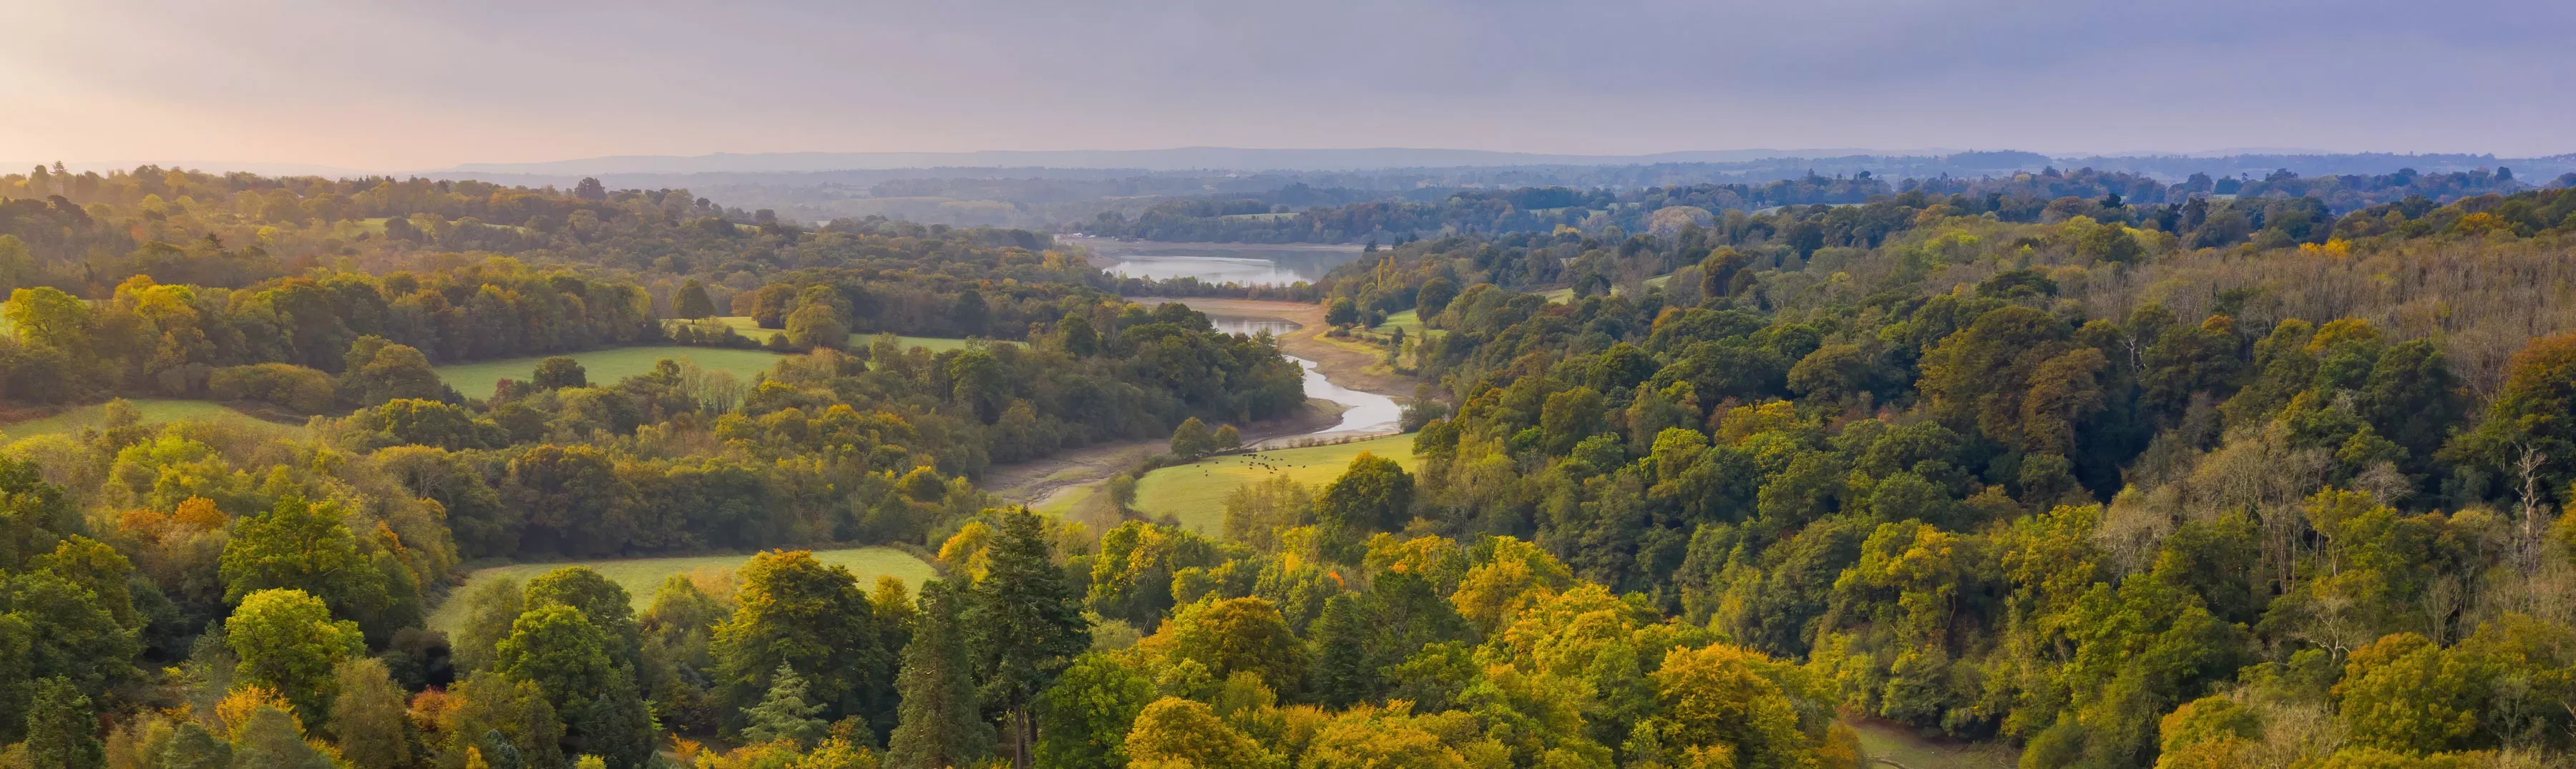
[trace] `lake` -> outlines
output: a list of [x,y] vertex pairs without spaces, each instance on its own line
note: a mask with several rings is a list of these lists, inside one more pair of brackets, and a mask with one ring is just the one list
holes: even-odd
[[1181,243],[1144,241],[1121,241],[1103,238],[1063,237],[1059,243],[1089,248],[1092,263],[1110,274],[1159,280],[1188,277],[1215,284],[1281,285],[1318,280],[1333,267],[1358,259],[1363,252],[1360,246],[1301,244],[1276,244]]

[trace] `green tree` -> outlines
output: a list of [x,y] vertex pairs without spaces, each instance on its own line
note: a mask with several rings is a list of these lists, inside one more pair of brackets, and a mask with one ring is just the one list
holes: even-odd
[[262,590],[246,595],[225,624],[226,639],[240,661],[235,672],[238,682],[268,687],[287,699],[301,713],[320,721],[337,693],[333,673],[340,662],[364,653],[363,638],[354,622],[333,619],[327,604],[301,590],[280,588]]
[[892,724],[890,702],[882,695],[893,679],[891,657],[883,648],[884,631],[871,603],[846,567],[822,565],[809,551],[771,551],[754,556],[739,572],[742,584],[735,613],[716,629],[711,649],[718,666],[715,679],[725,686],[726,700],[742,708],[766,695],[775,669],[786,666],[804,673],[814,702],[824,705],[828,720],[858,715],[874,728]]
[[29,344],[71,352],[91,351],[96,321],[87,303],[61,290],[49,287],[15,288],[5,305],[0,305],[0,317],[7,320],[19,339]]
[[822,709],[820,705],[807,703],[805,681],[790,667],[782,666],[772,676],[773,683],[761,702],[747,710],[745,715],[749,724],[742,732],[744,739],[753,743],[787,740],[801,747],[813,743],[824,735],[827,725],[822,719],[815,717]]
[[291,589],[323,600],[336,615],[371,618],[389,602],[381,573],[358,550],[356,539],[345,522],[345,514],[337,503],[312,504],[293,494],[281,497],[272,510],[240,520],[219,561],[219,573],[226,586],[226,600],[238,602],[258,590]]
[[632,599],[623,587],[609,580],[596,571],[583,566],[569,566],[551,570],[529,581],[524,590],[524,606],[531,608],[552,605],[568,606],[581,613],[585,619],[608,635],[619,662],[631,666],[638,662],[641,631],[634,617]]
[[1081,614],[1079,600],[1061,567],[1053,563],[1044,523],[1024,506],[1000,512],[1001,532],[987,549],[988,567],[963,615],[979,654],[981,686],[979,698],[986,708],[1002,711],[1014,766],[1029,767],[1037,724],[1031,711],[1035,702],[1072,660],[1089,646],[1089,623]]
[[1357,323],[1359,319],[1357,305],[1348,297],[1335,297],[1327,303],[1325,320],[1328,324],[1336,326],[1347,326]]
[[941,581],[924,584],[910,642],[904,650],[902,668],[895,682],[902,705],[898,724],[889,741],[887,764],[894,769],[932,769],[971,766],[990,753],[992,740],[989,727],[981,720],[972,674],[973,666],[959,605],[972,599]]
[[1414,478],[1394,461],[1363,451],[1350,462],[1343,475],[1326,485],[1315,501],[1316,518],[1329,528],[1351,534],[1401,529],[1412,517],[1411,509],[1414,492]]
[[1172,454],[1183,459],[1196,459],[1205,455],[1214,449],[1214,439],[1204,422],[1196,417],[1190,417],[1178,426],[1172,434],[1169,444],[1169,449]]
[[158,763],[147,764],[149,769],[226,769],[231,765],[233,746],[194,720],[183,720],[174,726],[172,735],[157,756],[150,757]]
[[685,319],[699,319],[716,315],[714,305],[703,283],[696,278],[687,279],[673,298],[674,316]]
[[1127,765],[1126,736],[1144,707],[1156,698],[1153,682],[1115,655],[1095,652],[1076,658],[1042,697],[1037,706],[1038,739],[1035,758],[1036,765],[1069,769],[1113,769]]
[[1059,321],[1057,329],[1066,353],[1078,358],[1090,357],[1100,351],[1100,335],[1087,316],[1079,312],[1069,312]]
[[391,679],[383,662],[373,658],[356,658],[342,661],[334,672],[338,693],[330,712],[329,725],[344,758],[360,769],[397,769],[411,765],[410,740],[407,727],[407,705],[404,693]]
[[539,390],[550,390],[589,387],[586,370],[575,358],[568,356],[553,356],[540,361],[532,373],[530,385]]
[[517,617],[525,611],[524,594],[519,582],[504,576],[475,580],[464,595],[449,600],[465,600],[467,618],[452,642],[455,664],[462,674],[467,674],[491,668],[498,643],[509,636]]
[[533,606],[514,623],[512,634],[496,647],[494,672],[534,684],[550,708],[563,719],[565,751],[569,754],[587,753],[601,755],[618,767],[642,767],[652,753],[652,725],[631,671],[618,657],[617,640],[573,607],[551,602]]
[[97,769],[105,764],[104,748],[97,735],[97,716],[90,699],[70,679],[50,677],[36,682],[33,701],[26,723],[26,755],[31,766],[67,769]]
[[1274,602],[1264,598],[1248,597],[1223,600],[1205,600],[1185,607],[1149,642],[1165,648],[1174,658],[1190,660],[1204,667],[1215,680],[1222,680],[1239,671],[1253,671],[1273,691],[1294,693],[1301,690],[1308,662],[1305,647],[1290,630]]
[[1434,277],[1424,282],[1417,290],[1416,301],[1417,317],[1426,320],[1441,313],[1458,294],[1457,283],[1445,277]]
[[840,311],[829,302],[808,300],[786,318],[785,327],[790,343],[800,348],[817,349],[845,349],[851,329],[842,321]]
[[338,769],[331,758],[308,742],[295,715],[273,707],[262,706],[254,709],[235,730],[234,769],[249,769],[253,767],[281,769]]
[[[434,401],[453,401],[457,395],[432,368],[427,357],[419,350],[406,345],[385,343],[380,337],[368,336],[353,345],[349,355],[352,365],[345,370],[341,384],[343,397],[361,406],[377,405],[395,399],[418,399]],[[368,343],[371,339],[376,343],[371,351]]]

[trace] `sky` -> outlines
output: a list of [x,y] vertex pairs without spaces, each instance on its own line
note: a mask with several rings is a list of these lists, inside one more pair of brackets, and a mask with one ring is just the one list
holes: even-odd
[[1770,0],[1766,2],[1363,0],[1174,3],[1137,0],[690,2],[259,0],[220,3],[117,0],[6,0],[0,24],[21,32],[0,43],[0,160],[296,163],[376,172],[620,155],[698,155],[712,152],[1427,147],[1581,154],[1808,147],[2023,149],[2058,154],[2293,146],[2334,151],[2481,152],[2516,158],[2576,151],[2576,4],[2555,0],[2170,0],[2114,3],[2017,0]]

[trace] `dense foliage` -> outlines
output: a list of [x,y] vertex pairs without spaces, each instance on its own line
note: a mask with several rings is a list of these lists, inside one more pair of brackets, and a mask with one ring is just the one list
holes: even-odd
[[[1454,536],[1526,536],[1573,573],[1800,666],[1846,708],[1954,736],[2025,743],[2025,766],[2445,766],[2562,759],[2568,744],[2570,586],[2576,584],[2576,530],[2560,518],[2576,457],[2562,441],[2576,319],[2547,306],[2576,223],[2576,193],[2552,190],[2434,205],[2403,202],[2326,218],[2314,200],[2267,201],[2252,237],[2209,238],[2210,221],[2250,205],[2186,203],[2183,227],[2157,227],[2100,201],[2030,224],[1929,195],[1895,195],[1866,205],[1728,220],[1659,237],[1526,236],[1425,240],[1335,272],[1325,289],[1379,313],[1413,308],[1436,330],[1411,356],[1459,398],[1455,415],[1421,429],[1414,526]],[[1573,283],[1564,303],[1501,287]]]
[[[1213,453],[1303,401],[1300,373],[1268,338],[1226,335],[1184,304],[1137,305],[1033,235],[850,222],[810,232],[655,193],[119,173],[40,210],[92,224],[15,230],[3,373],[19,403],[144,394],[222,397],[312,415],[302,431],[249,423],[150,423],[111,400],[103,427],[0,445],[0,765],[36,767],[900,767],[1860,767],[1855,716],[2021,747],[2025,766],[2542,766],[2564,763],[2576,725],[2576,526],[2555,514],[2576,492],[2576,317],[2558,299],[2576,195],[2555,190],[2357,208],[2304,197],[2132,203],[2104,175],[2037,175],[1754,213],[1582,222],[1400,242],[1317,284],[1332,322],[1436,382],[1411,409],[1413,463],[1363,453],[1320,488],[1277,480],[1234,490],[1217,533],[1137,519],[1061,521],[998,503],[974,484],[994,464],[1105,441],[1170,438],[1179,455]],[[431,363],[658,340],[740,345],[716,308],[736,308],[792,352],[750,382],[676,361],[609,383],[562,356],[490,394],[449,392]],[[643,599],[586,566],[460,584],[465,561],[759,550],[740,570],[674,575]],[[886,544],[933,559],[938,580],[868,583],[802,548]],[[509,211],[516,259],[457,253],[429,224]],[[129,262],[111,232],[207,244],[169,283]],[[935,353],[893,333],[1003,336]],[[284,256],[223,251],[255,223]],[[1410,309],[1421,332],[1375,336],[1364,327]],[[459,601],[451,634],[425,627],[438,601]]]

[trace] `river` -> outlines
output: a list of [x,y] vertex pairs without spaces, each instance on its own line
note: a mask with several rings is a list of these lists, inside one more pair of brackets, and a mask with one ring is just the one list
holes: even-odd
[[1361,246],[1292,244],[1182,243],[1067,237],[1060,242],[1089,249],[1094,265],[1113,275],[1161,280],[1190,276],[1211,284],[1276,285],[1317,281],[1333,267],[1357,259],[1362,253]]
[[[1394,434],[1399,431],[1402,407],[1387,396],[1348,388],[1332,381],[1322,373],[1315,361],[1291,355],[1287,357],[1303,368],[1303,386],[1308,397],[1333,402],[1346,408],[1333,427],[1306,433],[1275,437],[1254,443],[1251,448],[1279,448],[1310,441]],[[1297,323],[1279,319],[1210,314],[1210,321],[1219,331],[1251,335],[1267,330],[1275,336],[1300,329]]]
[[[1363,250],[1355,245],[1180,243],[1069,237],[1062,241],[1090,250],[1092,263],[1111,274],[1160,280],[1191,276],[1205,282],[1274,285],[1318,280],[1335,266],[1360,258]],[[1400,431],[1401,406],[1385,395],[1348,388],[1324,376],[1316,361],[1290,355],[1304,371],[1303,384],[1308,397],[1336,403],[1346,408],[1332,428],[1256,441],[1252,448],[1277,448],[1303,442],[1393,434]],[[1230,333],[1283,335],[1301,328],[1296,322],[1276,318],[1209,314],[1215,328]]]

